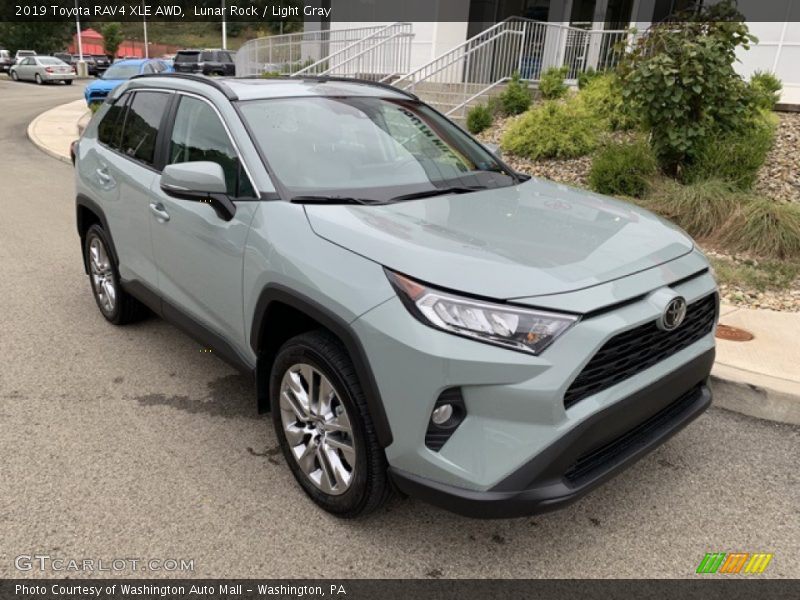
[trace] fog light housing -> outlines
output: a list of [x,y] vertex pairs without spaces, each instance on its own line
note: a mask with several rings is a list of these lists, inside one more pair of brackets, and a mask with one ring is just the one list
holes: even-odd
[[440,427],[450,420],[454,412],[452,404],[442,404],[434,409],[431,416],[431,420],[433,424]]
[[467,415],[467,410],[459,387],[445,389],[438,398],[431,413],[425,437],[425,445],[432,450],[438,452],[450,438]]

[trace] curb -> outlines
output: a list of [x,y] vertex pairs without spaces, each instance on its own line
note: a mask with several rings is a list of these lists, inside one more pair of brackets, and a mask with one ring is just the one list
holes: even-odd
[[27,127],[27,136],[34,146],[49,156],[67,164],[71,164],[69,157],[65,156],[49,147],[42,142],[36,134],[35,130],[38,123],[42,118],[49,111],[45,111],[32,120]]
[[800,396],[797,384],[792,382],[765,375],[747,371],[715,362],[710,379],[714,405],[735,412],[748,416],[791,425],[800,425]]
[[[28,138],[34,146],[49,156],[66,164],[72,165],[69,155],[55,150],[44,141],[37,133],[37,129],[40,122],[50,113],[58,110],[74,102],[73,101],[55,107],[43,112],[35,117],[28,125],[26,132]],[[87,117],[91,119],[91,112],[84,112],[75,124],[75,136],[80,137],[88,121]]]

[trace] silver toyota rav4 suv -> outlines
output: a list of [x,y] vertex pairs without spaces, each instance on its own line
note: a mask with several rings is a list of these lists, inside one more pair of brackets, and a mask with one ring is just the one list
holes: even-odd
[[707,380],[713,360],[718,297],[709,264],[688,236],[671,224],[630,204],[514,172],[492,151],[412,95],[381,84],[333,78],[289,79],[217,79],[178,74],[137,77],[114,91],[76,144],[77,220],[85,267],[97,305],[107,321],[121,326],[150,311],[172,322],[253,378],[258,409],[270,413],[285,459],[301,487],[321,508],[346,518],[378,508],[392,489],[462,514],[480,517],[520,516],[563,507],[655,448],[710,406]]

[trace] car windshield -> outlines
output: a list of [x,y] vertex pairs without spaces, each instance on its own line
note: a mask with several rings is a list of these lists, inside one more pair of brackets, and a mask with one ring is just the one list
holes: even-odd
[[292,196],[325,196],[333,200],[349,197],[383,202],[435,195],[439,193],[462,192],[513,185],[517,180],[489,151],[432,109],[414,100],[367,97],[294,97],[248,101],[240,103],[241,112],[272,171]]
[[102,76],[103,79],[116,80],[127,80],[134,76],[139,74],[141,66],[137,64],[130,64],[126,65],[113,65],[108,69],[105,72]]

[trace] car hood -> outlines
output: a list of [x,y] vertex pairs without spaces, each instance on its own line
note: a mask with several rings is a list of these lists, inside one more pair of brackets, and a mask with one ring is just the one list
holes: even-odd
[[520,185],[459,195],[442,196],[377,206],[309,205],[305,207],[311,227],[317,235],[392,269],[437,286],[493,298],[505,299],[564,293],[594,286],[660,265],[689,253],[693,248],[693,241],[675,226],[651,213],[628,203],[540,179],[534,178]]

